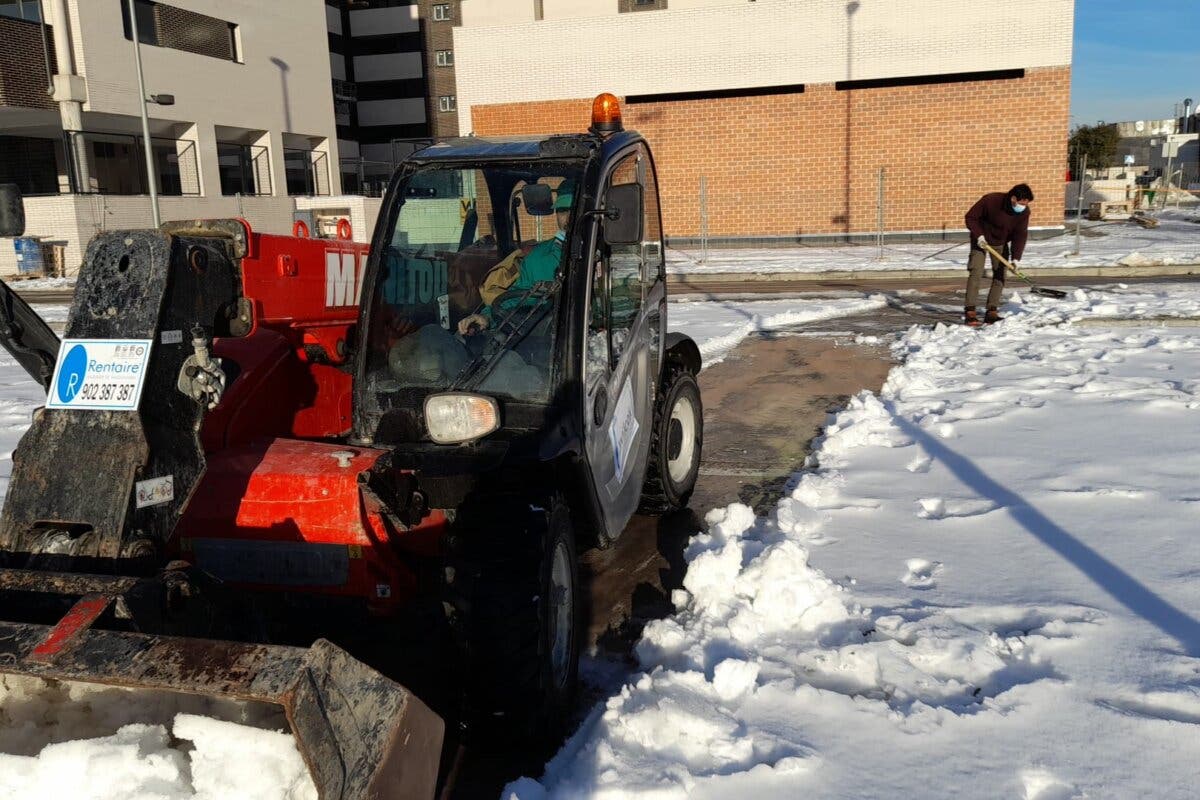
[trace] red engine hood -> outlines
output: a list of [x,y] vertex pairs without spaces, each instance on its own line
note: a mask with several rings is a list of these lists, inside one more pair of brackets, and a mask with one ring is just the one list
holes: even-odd
[[[176,530],[175,546],[182,556],[226,582],[255,587],[364,597],[375,610],[386,610],[403,602],[415,591],[415,578],[397,556],[377,513],[365,508],[357,478],[383,455],[383,451],[287,439],[275,440],[210,454],[206,473],[192,497]],[[423,522],[422,528],[444,524],[443,516]]]

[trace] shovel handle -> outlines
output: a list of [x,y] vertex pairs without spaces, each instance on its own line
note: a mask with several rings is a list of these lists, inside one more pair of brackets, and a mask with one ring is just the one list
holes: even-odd
[[1000,252],[995,249],[985,240],[983,243],[983,248],[998,261],[1015,274],[1021,277],[1021,274]]

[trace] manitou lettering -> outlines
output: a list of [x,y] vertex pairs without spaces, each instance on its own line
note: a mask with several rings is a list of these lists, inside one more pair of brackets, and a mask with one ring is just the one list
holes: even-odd
[[392,305],[427,305],[435,302],[437,297],[448,292],[448,269],[445,261],[410,258],[404,258],[393,264],[384,287],[385,296]]
[[355,252],[326,251],[326,280],[325,305],[329,308],[351,306],[356,306],[361,293],[362,263]]

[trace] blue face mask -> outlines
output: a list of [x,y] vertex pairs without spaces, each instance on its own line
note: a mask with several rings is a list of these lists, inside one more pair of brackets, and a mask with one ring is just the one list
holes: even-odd
[[565,235],[566,237],[565,231],[560,230],[555,233],[554,239],[561,244],[561,243],[565,242]]
[[1026,210],[1027,206],[1022,204],[1016,203],[1012,203],[1012,209],[1018,214],[1022,213]]

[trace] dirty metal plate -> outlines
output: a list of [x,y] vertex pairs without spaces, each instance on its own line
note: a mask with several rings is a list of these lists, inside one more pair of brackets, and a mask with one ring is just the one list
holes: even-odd
[[345,800],[395,800],[434,797],[445,723],[412,693],[323,639],[306,648],[156,636],[93,629],[78,632],[72,647],[42,660],[30,656],[54,631],[48,626],[0,622],[0,672],[63,681],[196,694],[281,705],[321,798]]

